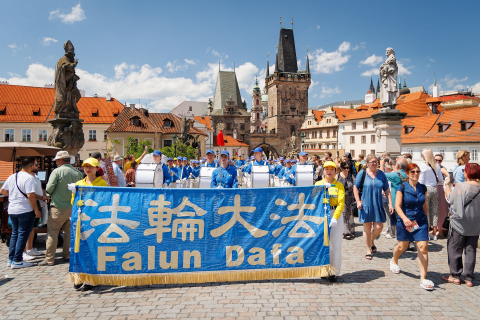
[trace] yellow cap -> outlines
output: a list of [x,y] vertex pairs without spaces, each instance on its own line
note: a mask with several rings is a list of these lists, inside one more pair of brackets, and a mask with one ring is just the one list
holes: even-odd
[[332,167],[336,168],[336,164],[332,161],[326,161],[324,164],[324,168],[327,167]]
[[172,159],[176,161],[178,159],[176,158]]
[[89,158],[85,160],[84,159],[82,166],[85,166],[85,164],[88,164],[94,167],[99,167],[99,163],[97,159],[93,158]]

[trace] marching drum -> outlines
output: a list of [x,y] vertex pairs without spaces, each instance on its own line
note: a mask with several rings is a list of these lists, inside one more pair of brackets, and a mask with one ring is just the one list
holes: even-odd
[[214,167],[201,167],[199,177],[199,188],[210,188],[211,183],[211,179],[213,172],[216,168]]
[[138,165],[135,176],[135,187],[142,188],[163,188],[163,164],[147,163],[142,163]]
[[313,165],[308,164],[306,165],[298,165],[297,163],[296,167],[296,171],[295,178],[296,186],[311,186],[313,185],[314,177],[314,172]]
[[269,187],[270,174],[269,173],[269,167],[266,165],[260,165],[258,166],[252,165],[251,170],[251,187],[254,188],[264,188]]

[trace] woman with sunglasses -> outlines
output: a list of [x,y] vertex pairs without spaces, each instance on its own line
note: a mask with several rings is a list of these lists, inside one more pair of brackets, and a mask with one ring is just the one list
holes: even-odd
[[[393,214],[393,208],[392,199],[387,178],[385,174],[378,168],[379,162],[375,155],[369,154],[366,159],[367,163],[367,168],[359,172],[354,183],[354,195],[359,213],[359,222],[364,225],[363,235],[367,251],[365,258],[370,261],[373,258],[372,253],[376,253],[377,249],[374,243],[375,238],[380,235],[383,228],[383,223],[386,222],[386,215],[383,204],[383,191],[388,200],[389,206],[389,214]],[[359,190],[362,190],[361,198]]]
[[352,204],[354,201],[353,188],[355,179],[351,173],[350,166],[348,162],[342,162],[340,165],[340,172],[336,176],[337,181],[343,184],[345,191],[345,205],[342,214],[344,222],[343,233],[344,239],[351,240],[355,237],[354,218],[352,212]]
[[394,247],[392,260],[390,262],[390,270],[397,275],[400,271],[398,264],[398,260],[400,256],[407,248],[410,241],[415,241],[417,248],[417,258],[420,271],[420,286],[428,291],[433,290],[435,284],[430,280],[426,279],[428,264],[428,221],[427,214],[428,210],[427,203],[427,187],[419,182],[421,171],[417,164],[412,163],[406,166],[407,180],[399,186],[397,190],[395,207],[397,214],[397,225],[396,227],[398,244]]

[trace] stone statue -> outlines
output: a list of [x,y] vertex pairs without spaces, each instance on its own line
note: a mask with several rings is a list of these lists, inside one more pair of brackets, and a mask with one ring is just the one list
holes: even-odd
[[381,90],[380,94],[382,107],[386,108],[394,109],[397,103],[396,99],[397,85],[398,67],[396,62],[395,53],[391,47],[386,49],[386,53],[387,59],[380,67]]
[[382,129],[380,126],[376,126],[375,130],[376,128],[376,132],[377,140],[379,142],[381,141],[381,137]]
[[80,78],[75,73],[75,67],[77,66],[78,60],[74,59],[75,55],[74,51],[74,47],[70,40],[66,41],[63,46],[66,54],[61,58],[58,61],[55,68],[55,89],[54,118],[62,118],[79,119],[79,112],[77,107],[77,103],[81,96],[77,86],[77,82]]
[[292,132],[291,141],[292,150],[293,149],[295,149],[296,141],[296,139],[295,132]]
[[77,107],[77,103],[81,97],[80,93],[77,87],[77,82],[80,78],[75,73],[75,68],[79,62],[75,58],[74,47],[69,39],[63,46],[66,54],[58,60],[55,69],[55,101],[52,107],[54,111],[54,118],[49,120],[53,127],[53,133],[49,136],[47,144],[50,146],[55,146],[68,151],[70,155],[77,156],[79,150],[83,147],[85,140],[82,125],[83,120],[79,118],[79,112]]
[[199,145],[195,150],[195,155],[197,160],[199,160],[201,156],[201,152],[200,147]]
[[189,120],[185,117],[182,119],[181,126],[181,133],[180,138],[183,143],[186,143],[189,138],[189,134],[190,124]]

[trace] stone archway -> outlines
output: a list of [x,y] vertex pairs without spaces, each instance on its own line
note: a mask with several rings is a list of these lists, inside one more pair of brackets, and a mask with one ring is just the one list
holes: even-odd
[[263,142],[253,148],[252,150],[258,147],[261,147],[266,156],[267,159],[270,158],[274,157],[278,159],[279,155],[275,148],[271,145],[267,143]]

